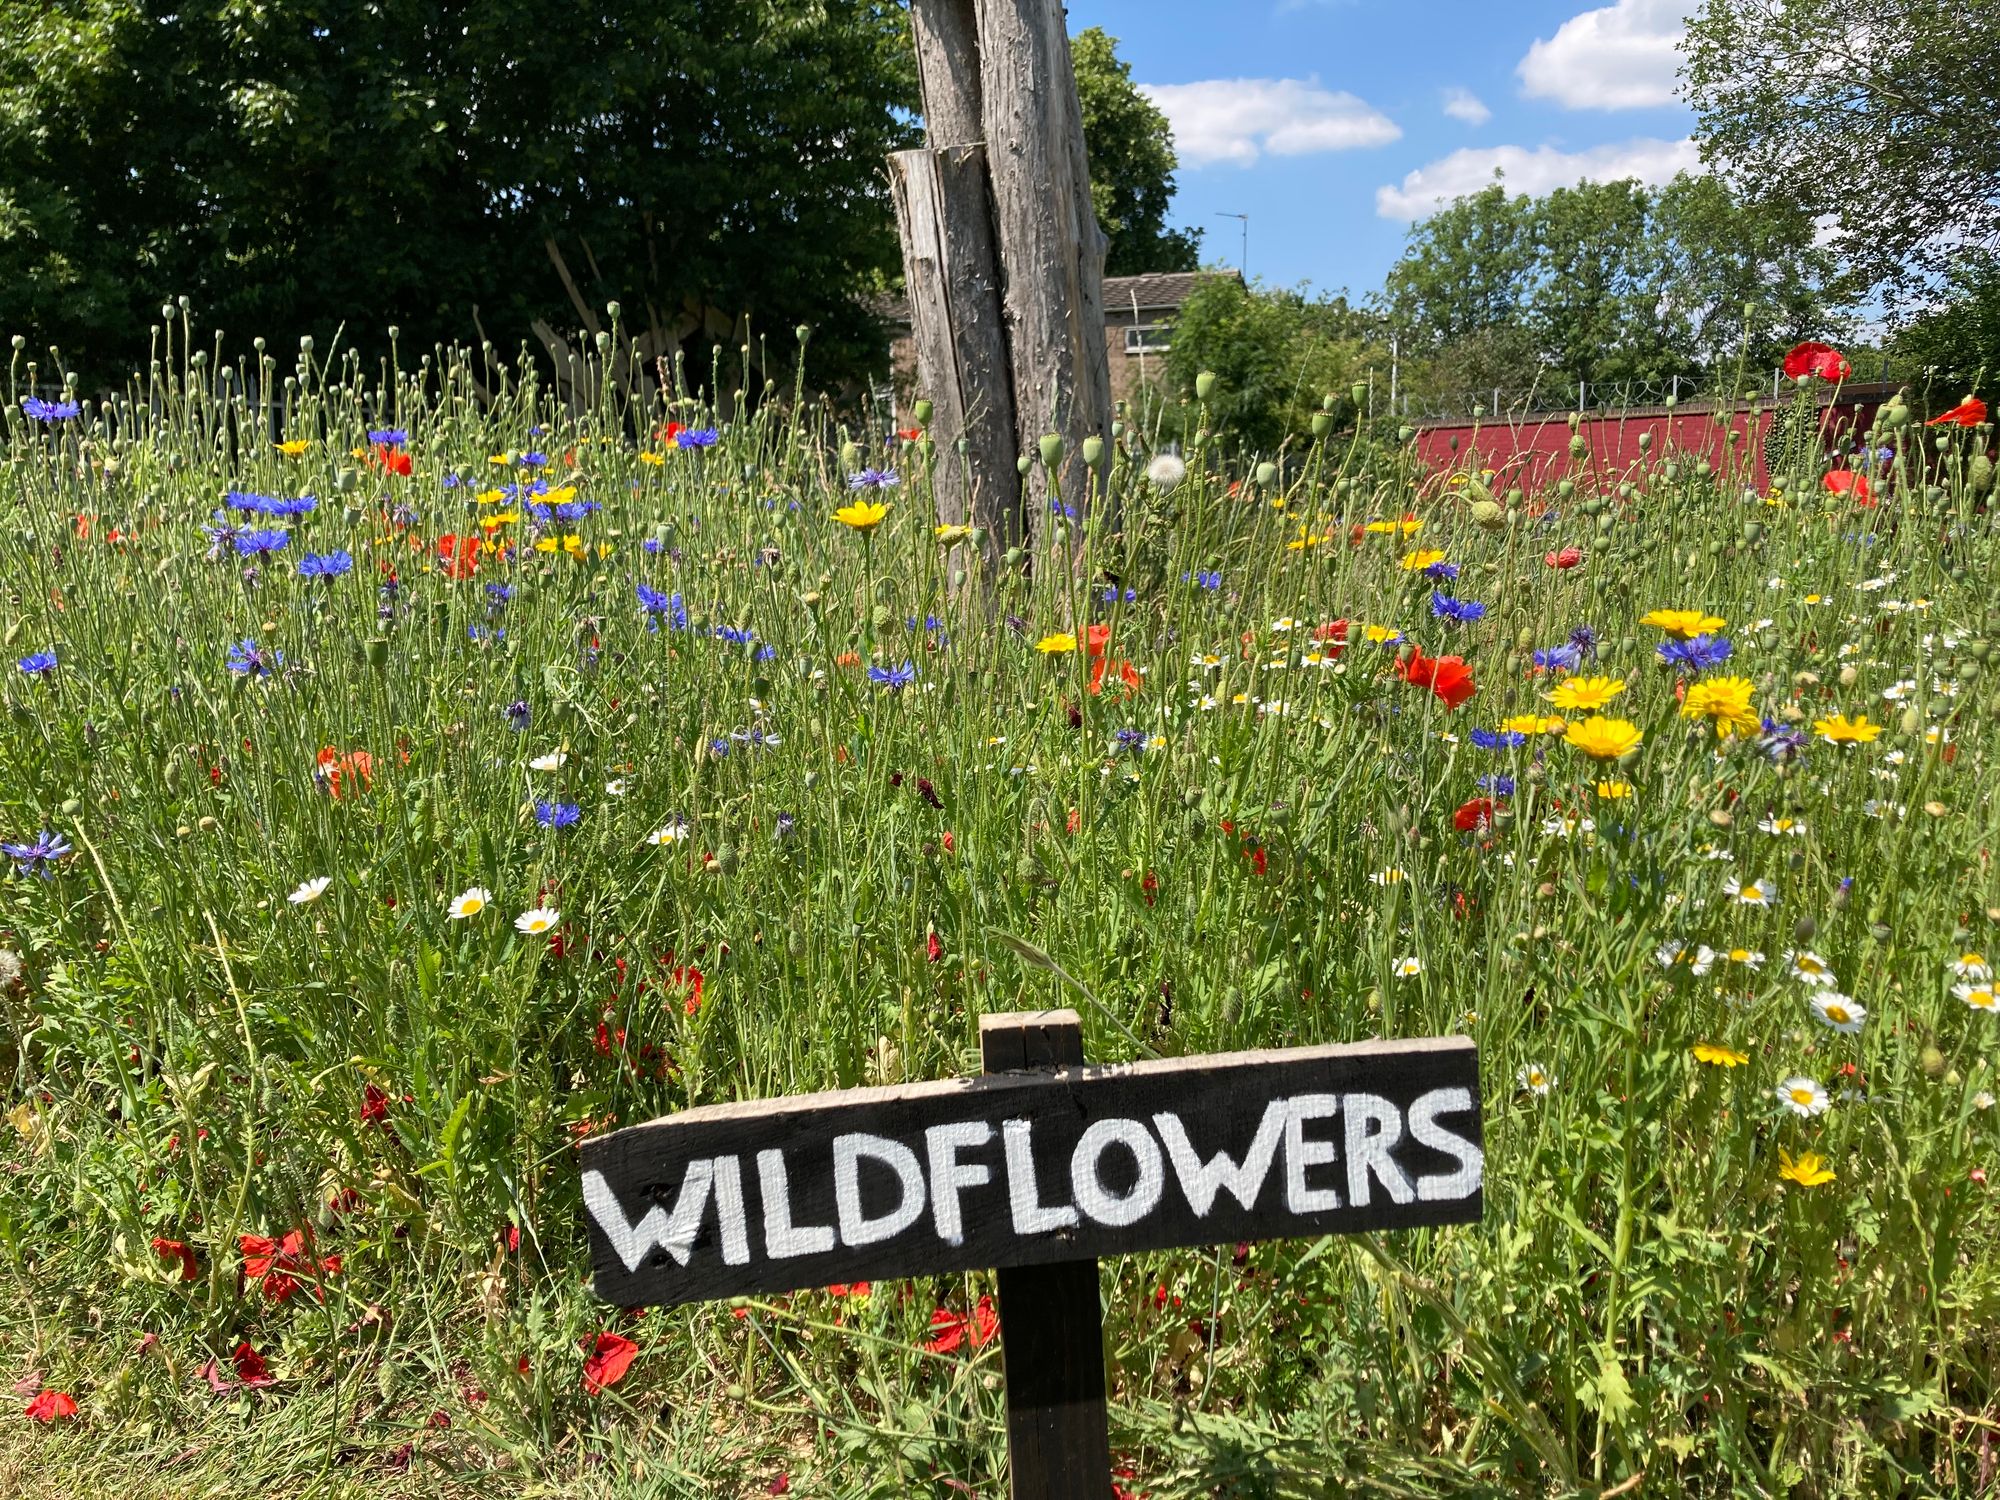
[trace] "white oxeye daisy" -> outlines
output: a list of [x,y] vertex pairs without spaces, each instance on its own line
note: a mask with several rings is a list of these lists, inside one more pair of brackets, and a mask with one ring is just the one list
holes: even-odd
[[1807,829],[1801,820],[1773,815],[1768,815],[1759,822],[1758,827],[1763,831],[1774,836],[1802,836]]
[[525,911],[517,917],[514,924],[517,930],[525,934],[535,935],[547,932],[559,924],[561,914],[558,909],[540,907]]
[[1767,881],[1740,881],[1736,876],[1729,876],[1724,883],[1724,890],[1727,895],[1742,904],[1760,907],[1768,907],[1775,904],[1776,895],[1774,885]]
[[565,764],[568,754],[564,751],[559,749],[531,759],[528,764],[530,768],[539,772],[553,772]]
[[1807,950],[1796,950],[1785,955],[1785,961],[1790,965],[1792,976],[1803,983],[1814,986],[1832,986],[1836,981],[1832,970],[1823,958]]
[[1813,996],[1811,1002],[1818,1019],[1832,1029],[1843,1033],[1854,1034],[1861,1030],[1867,1016],[1866,1008],[1845,995],[1829,990]]
[[1282,617],[1272,623],[1271,628],[1274,632],[1289,632],[1295,629],[1298,621],[1290,617]]
[[627,791],[627,781],[623,778],[616,778],[606,783],[605,791],[608,796],[615,797],[622,797]]
[[475,886],[467,889],[449,903],[448,914],[451,919],[458,920],[468,919],[481,913],[491,900],[491,892],[485,888]]
[[1371,873],[1368,877],[1371,883],[1381,886],[1386,886],[1402,882],[1407,876],[1401,868],[1391,867],[1383,870]]
[[1522,1065],[1517,1074],[1517,1079],[1521,1090],[1538,1095],[1546,1095],[1556,1081],[1554,1077],[1543,1065],[1536,1063]]
[[317,901],[331,885],[330,877],[320,876],[307,879],[290,892],[287,899],[292,905],[304,905]]
[[1691,971],[1697,976],[1706,976],[1713,967],[1719,955],[1715,950],[1704,944],[1697,946],[1690,962]]
[[1655,958],[1661,967],[1670,969],[1679,963],[1691,961],[1686,945],[1678,940],[1670,940],[1659,945],[1655,951]]
[[1147,466],[1146,473],[1148,480],[1160,489],[1170,489],[1179,484],[1186,475],[1186,463],[1173,454],[1160,454],[1153,458]]
[[1824,1088],[1815,1080],[1802,1076],[1794,1076],[1784,1080],[1775,1090],[1776,1096],[1783,1105],[1802,1117],[1816,1116],[1825,1112],[1830,1106],[1831,1101]]
[[1392,967],[1392,973],[1399,978],[1404,978],[1416,976],[1422,971],[1421,960],[1415,956],[1406,956],[1395,961]]
[[1984,955],[1973,952],[1966,952],[1959,955],[1951,961],[1951,967],[1958,978],[1973,981],[1987,981],[1993,977],[1993,971]]
[[1974,1094],[1971,1101],[1974,1108],[1981,1111],[1991,1110],[1995,1104],[1995,1096],[1989,1091],[1981,1090]]
[[665,845],[683,840],[688,832],[686,824],[676,821],[663,826],[647,836],[647,842],[654,845]]
[[1960,984],[1953,987],[1953,994],[1972,1009],[1992,1013],[2000,1010],[2000,998],[1991,982],[1975,984]]

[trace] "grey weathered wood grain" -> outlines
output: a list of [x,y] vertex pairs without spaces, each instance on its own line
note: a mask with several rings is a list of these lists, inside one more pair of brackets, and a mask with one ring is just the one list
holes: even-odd
[[928,146],[936,148],[977,143],[983,140],[982,95],[975,0],[911,0],[910,12]]
[[938,446],[934,480],[939,521],[976,524],[986,529],[985,578],[995,578],[1003,552],[1021,540],[1024,530],[1016,458],[1015,416],[983,147],[975,143],[906,151],[890,156],[890,177],[902,245],[920,393],[934,403],[930,431]]

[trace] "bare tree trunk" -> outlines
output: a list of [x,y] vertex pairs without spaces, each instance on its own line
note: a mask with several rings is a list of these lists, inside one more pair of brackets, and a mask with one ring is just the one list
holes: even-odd
[[[992,181],[1020,452],[1033,454],[1044,435],[1062,436],[1067,452],[1059,474],[1063,501],[1080,509],[1089,479],[1081,451],[1086,437],[1109,438],[1110,402],[1102,301],[1104,238],[1091,206],[1080,110],[1062,6],[1055,0],[976,0],[985,142]],[[1028,508],[1034,518],[1046,517],[1053,494],[1049,475],[1038,465],[1029,480]]]
[[984,148],[977,143],[894,153],[889,160],[922,393],[934,403],[930,430],[937,442],[936,499],[940,522],[970,523],[985,528],[987,577],[995,576],[1005,550],[1023,540],[1024,529],[1017,472],[1015,418],[992,235]]
[[982,94],[975,0],[912,0],[911,17],[928,145],[936,149],[983,141]]

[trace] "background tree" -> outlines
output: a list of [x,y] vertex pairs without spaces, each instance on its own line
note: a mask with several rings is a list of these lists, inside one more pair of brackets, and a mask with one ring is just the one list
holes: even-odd
[[1932,0],[1705,0],[1684,39],[1686,96],[1696,111],[1702,155],[1750,206],[1832,221],[1838,249],[1866,285],[1911,295],[1948,277],[1966,247],[2000,248],[2000,134],[1993,126],[2000,103],[2000,6],[1986,3],[1938,5]]
[[565,329],[618,298],[632,321],[694,344],[693,365],[747,313],[784,355],[795,323],[813,324],[816,371],[830,377],[879,365],[882,336],[854,293],[894,276],[899,251],[880,176],[883,156],[914,138],[906,110],[915,96],[902,12],[889,0],[601,0],[583,16],[553,0],[276,0],[261,6],[192,0],[165,13],[124,0],[0,0],[0,331],[25,333],[110,379],[139,359],[163,298],[187,293],[208,327],[278,340],[346,325],[349,339],[377,346],[392,323],[415,345],[488,336],[507,352],[540,320]]
[[2000,382],[2000,259],[1981,251],[1963,255],[1950,281],[1948,299],[1915,315],[1889,337],[1887,351],[1898,370],[1909,373],[1915,398],[1932,411],[1948,408],[1970,393],[1982,394],[1992,401]]
[[1110,241],[1105,274],[1126,275],[1160,271],[1192,271],[1199,265],[1200,232],[1165,227],[1178,165],[1166,116],[1131,83],[1130,66],[1116,55],[1117,39],[1095,26],[1070,39],[1097,216]]

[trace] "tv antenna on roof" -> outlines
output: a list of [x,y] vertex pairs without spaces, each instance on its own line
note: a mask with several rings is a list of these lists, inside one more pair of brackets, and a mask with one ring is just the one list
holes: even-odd
[[1242,229],[1242,247],[1239,259],[1239,273],[1247,279],[1247,240],[1249,216],[1247,213],[1216,213],[1216,217],[1228,217],[1241,221]]

